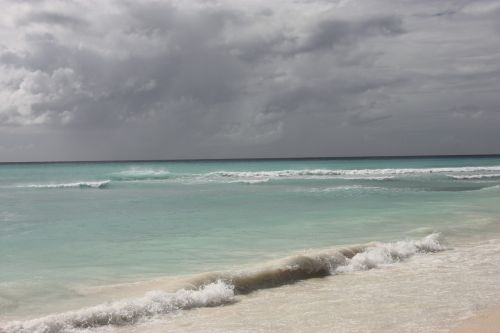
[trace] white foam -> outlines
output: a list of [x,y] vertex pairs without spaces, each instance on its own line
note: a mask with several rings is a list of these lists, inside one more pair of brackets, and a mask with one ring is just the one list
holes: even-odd
[[100,189],[105,187],[112,181],[108,180],[103,181],[86,181],[66,183],[48,184],[33,184],[19,185],[15,187],[22,188],[96,188]]
[[132,299],[86,308],[80,310],[51,315],[33,320],[10,322],[0,332],[11,333],[56,333],[79,329],[83,329],[109,325],[119,326],[134,323],[142,319],[181,310],[203,307],[220,305],[231,301],[234,296],[234,288],[224,282],[218,281],[196,290],[190,290],[182,289],[174,293],[168,293],[161,291],[154,291],[147,293],[143,298]]
[[237,183],[245,184],[250,185],[261,184],[270,182],[270,179],[268,178],[264,178],[266,179],[250,179],[234,181]]
[[390,180],[396,178],[393,176],[352,176],[348,177],[340,177],[338,178],[349,180],[359,180],[378,181],[383,181]]
[[299,178],[308,177],[321,178],[339,176],[364,177],[361,179],[374,180],[384,180],[389,179],[399,175],[413,175],[439,173],[467,173],[483,171],[500,171],[500,166],[486,166],[482,167],[451,167],[429,168],[373,169],[314,169],[292,170],[258,171],[217,171],[206,174],[206,176],[212,177],[245,178],[243,179],[258,178],[263,179],[268,178],[272,179],[281,178]]
[[160,179],[165,179],[170,176],[170,172],[165,169],[160,169],[138,168],[132,168],[127,170],[126,170],[113,174],[113,178],[119,180],[139,180]]
[[500,178],[500,174],[478,174],[476,175],[447,175],[450,177],[454,179],[461,180],[476,180],[487,179]]
[[312,193],[333,192],[338,192],[356,190],[364,191],[368,191],[385,190],[384,188],[380,187],[373,186],[353,185],[344,185],[342,186],[336,186],[320,188],[310,188],[295,190],[297,192],[304,192],[304,191]]
[[408,258],[418,253],[438,252],[447,248],[439,242],[440,237],[440,233],[433,233],[420,240],[410,240],[400,241],[393,243],[383,243],[372,247],[368,247],[365,251],[358,253],[347,261],[347,265],[338,266],[333,273],[342,272],[349,272],[376,268],[382,265],[392,264]]

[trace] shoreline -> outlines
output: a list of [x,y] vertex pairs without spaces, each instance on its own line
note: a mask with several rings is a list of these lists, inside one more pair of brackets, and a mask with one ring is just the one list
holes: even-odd
[[452,327],[449,332],[452,333],[500,333],[500,306],[498,305],[495,307],[493,307],[482,310],[473,316],[464,320],[459,322],[456,326]]
[[[245,292],[237,292],[237,286],[260,285],[269,278],[273,281],[284,273],[288,278],[289,271],[281,272],[284,267],[311,269],[311,262],[301,255],[298,263],[296,257],[289,258],[249,271],[242,275],[235,273],[233,286],[220,281],[207,285],[203,288],[180,291],[169,294],[165,292],[161,281],[157,281],[156,290],[135,298],[118,300],[68,312],[57,312],[47,316],[37,317],[15,323],[9,322],[0,325],[7,332],[19,332],[22,328],[27,332],[35,332],[41,324],[65,328],[78,327],[83,324],[96,328],[109,325],[119,327],[118,332],[128,333],[138,329],[139,324],[147,332],[172,331],[184,332],[185,324],[196,326],[199,331],[214,329],[219,333],[231,327],[247,328],[262,322],[271,331],[284,332],[283,327],[275,325],[275,318],[269,309],[294,304],[290,310],[292,316],[284,317],[284,321],[295,322],[297,313],[309,313],[314,315],[306,318],[315,322],[317,331],[323,332],[326,326],[331,328],[331,313],[335,314],[340,324],[338,329],[353,329],[341,323],[357,322],[360,331],[367,329],[373,330],[411,332],[426,326],[429,332],[439,329],[451,333],[500,332],[500,308],[482,312],[478,310],[497,306],[496,299],[486,298],[469,299],[478,291],[469,282],[473,281],[484,286],[490,285],[492,295],[497,294],[490,278],[478,273],[477,266],[481,258],[488,258],[497,252],[500,241],[491,240],[470,247],[456,248],[446,251],[430,251],[429,255],[419,255],[408,257],[405,264],[397,260],[390,266],[382,264],[380,269],[347,270],[345,274],[332,275],[321,279],[309,278],[290,281],[280,288],[267,288],[266,282],[257,292],[247,296]],[[421,321],[416,319],[415,310],[431,304],[437,312],[449,306],[451,311],[445,320],[436,315]],[[406,249],[412,244],[399,242],[390,244],[378,244],[375,249],[389,249],[393,252],[399,247]],[[392,322],[391,315],[396,310],[406,318],[404,327]],[[454,283],[442,286],[441,279],[450,280],[458,276],[469,276],[458,285]],[[361,251],[360,254],[371,262],[380,255],[379,251]],[[454,309],[453,304],[466,300],[468,311]],[[162,314],[163,320],[139,323],[141,318],[145,319]],[[310,256],[322,263],[325,253],[314,252]],[[438,293],[446,297],[446,302],[432,303]],[[212,322],[213,315],[227,318],[227,322]],[[249,319],[242,323],[236,313],[246,313]],[[176,317],[175,312],[197,308],[197,310],[184,312],[184,316]],[[359,313],[371,321],[359,322]],[[206,273],[198,278],[207,281]],[[213,271],[208,280],[213,282]],[[415,282],[408,285],[409,277]],[[423,288],[428,289],[426,293],[420,293]],[[366,304],[359,309],[361,301]],[[305,328],[296,323],[298,329]],[[450,268],[444,272],[441,267]],[[318,312],[319,308],[329,310]],[[301,303],[295,296],[300,295]],[[277,268],[280,274],[274,274]],[[388,316],[380,316],[381,312]],[[407,303],[411,299],[411,306]]]

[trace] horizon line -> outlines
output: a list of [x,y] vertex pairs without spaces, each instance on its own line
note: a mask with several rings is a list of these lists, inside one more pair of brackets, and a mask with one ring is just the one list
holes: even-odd
[[427,158],[453,158],[474,157],[479,158],[496,157],[500,157],[500,154],[451,154],[447,155],[388,155],[366,156],[357,155],[351,156],[320,156],[298,157],[266,157],[244,158],[200,158],[160,159],[150,159],[110,160],[65,160],[43,161],[12,161],[0,162],[0,164],[51,164],[66,163],[129,163],[134,162],[138,163],[159,162],[226,162],[251,161],[267,161],[290,160],[325,160],[374,159],[394,159]]

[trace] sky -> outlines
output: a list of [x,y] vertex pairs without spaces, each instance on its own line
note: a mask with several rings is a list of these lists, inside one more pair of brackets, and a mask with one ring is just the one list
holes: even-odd
[[496,0],[274,0],[174,0],[170,1],[58,0],[0,0],[0,162],[16,161],[253,158],[467,154],[500,154],[500,2]]

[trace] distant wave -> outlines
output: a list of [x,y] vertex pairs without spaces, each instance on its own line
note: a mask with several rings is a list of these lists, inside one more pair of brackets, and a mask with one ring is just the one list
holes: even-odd
[[418,240],[407,240],[390,243],[373,243],[340,247],[318,251],[309,251],[242,271],[212,272],[197,275],[186,281],[191,289],[181,289],[174,293],[159,291],[153,291],[140,298],[130,299],[48,316],[32,320],[9,322],[0,331],[7,333],[29,333],[40,332],[55,333],[110,325],[119,326],[134,323],[142,319],[181,310],[185,310],[199,307],[216,306],[232,302],[236,294],[246,294],[259,289],[276,287],[300,280],[331,275],[367,270],[399,262],[418,254],[438,252],[447,249],[441,243],[439,234],[435,233]]
[[352,176],[348,177],[339,177],[339,178],[347,180],[358,180],[377,181],[383,181],[392,180],[396,177],[394,176]]
[[104,188],[110,184],[111,180],[107,180],[103,181],[79,182],[66,183],[50,184],[33,184],[19,185],[15,187],[22,188],[43,188],[47,189],[64,188],[91,188],[100,189]]
[[367,180],[387,180],[399,175],[413,175],[439,173],[457,173],[485,171],[500,171],[500,166],[488,166],[486,167],[452,167],[430,168],[412,168],[390,169],[314,169],[292,170],[260,171],[219,171],[208,173],[207,176],[214,176],[232,178],[243,178],[247,179],[254,178],[289,178],[312,177],[320,178],[325,177],[339,176],[362,177]]
[[223,170],[205,173],[172,173],[168,170],[164,169],[144,168],[132,168],[111,174],[110,178],[115,181],[134,181],[167,180],[184,184],[217,183],[235,183],[251,185],[265,183],[275,180],[298,179],[337,179],[359,181],[390,181],[395,179],[395,177],[428,174],[443,174],[450,173],[450,177],[461,177],[463,173],[484,172],[489,172],[500,171],[500,166],[486,166],[482,167],[453,167],[431,168],[405,168],[395,169],[391,168],[381,169],[302,169],[251,171],[225,171]]
[[494,191],[500,189],[500,185],[495,185],[491,186],[487,186],[480,189],[478,190],[483,191],[492,191],[492,190]]
[[265,178],[265,179],[245,179],[234,181],[234,183],[238,183],[250,185],[261,184],[270,182],[270,180],[269,178]]
[[480,174],[476,175],[447,175],[451,178],[459,180],[472,180],[491,179],[500,179],[500,174]]
[[459,167],[425,168],[375,169],[311,169],[260,171],[219,171],[197,174],[173,173],[165,169],[143,168],[133,168],[108,175],[110,179],[103,181],[79,181],[64,183],[17,185],[17,187],[32,188],[104,188],[112,181],[145,181],[164,180],[184,184],[225,183],[234,183],[250,185],[261,184],[279,180],[336,179],[358,181],[391,181],[402,176],[433,174],[441,174],[452,179],[461,180],[477,180],[500,179],[500,166],[484,166],[482,167]]
[[293,192],[300,192],[319,193],[334,192],[351,191],[355,190],[362,191],[384,191],[389,190],[386,188],[373,186],[353,185],[340,185],[342,186],[321,187],[307,188],[307,187],[299,189],[293,190]]
[[137,180],[149,180],[168,179],[171,175],[169,171],[165,169],[160,169],[131,168],[131,169],[115,173],[110,177],[114,180],[130,181]]

